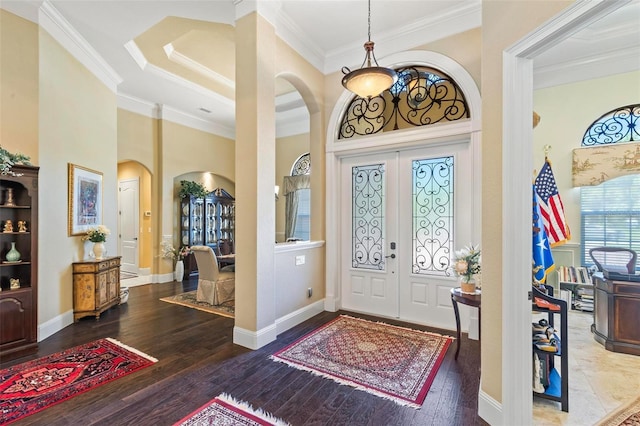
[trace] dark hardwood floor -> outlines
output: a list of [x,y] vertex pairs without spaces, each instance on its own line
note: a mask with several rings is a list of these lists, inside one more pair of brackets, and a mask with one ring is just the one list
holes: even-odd
[[[152,366],[94,389],[21,420],[17,425],[170,425],[223,392],[264,410],[294,425],[487,425],[477,414],[480,357],[479,342],[462,337],[459,359],[454,361],[455,341],[450,347],[421,409],[404,407],[390,401],[270,360],[269,355],[344,312],[324,312],[281,334],[276,341],[254,352],[232,343],[233,320],[212,314],[160,301],[159,298],[195,289],[196,281],[130,287],[129,302],[106,311],[97,322],[94,318],[85,318],[40,342],[38,354],[0,363],[2,368],[105,337],[112,337],[160,360]],[[430,330],[455,336],[455,332],[431,329],[384,318],[385,322],[425,330]],[[355,316],[375,320],[380,318],[350,313]]]

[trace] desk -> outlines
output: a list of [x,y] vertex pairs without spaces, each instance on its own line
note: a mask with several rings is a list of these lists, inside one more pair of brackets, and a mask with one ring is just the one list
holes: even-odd
[[595,291],[594,316],[594,323],[591,327],[595,340],[601,344],[610,351],[636,355],[640,355],[640,282],[622,281],[606,279],[600,274],[594,274]]
[[481,294],[470,294],[462,293],[459,287],[451,289],[451,298],[456,320],[457,338],[457,347],[455,355],[455,359],[457,360],[460,348],[461,332],[459,311],[458,307],[458,303],[464,304],[469,306],[478,308],[478,320],[480,325],[481,316]]

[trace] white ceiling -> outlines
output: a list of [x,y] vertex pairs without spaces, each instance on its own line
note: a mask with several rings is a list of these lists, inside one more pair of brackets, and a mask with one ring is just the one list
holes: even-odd
[[[45,10],[47,15],[63,21],[91,46],[121,80],[117,86],[121,106],[144,102],[151,106],[163,105],[163,114],[174,114],[193,118],[209,125],[209,130],[233,138],[235,109],[233,100],[183,79],[145,62],[143,54],[132,49],[132,41],[167,16],[173,16],[233,25],[237,16],[241,16],[243,9],[257,3],[247,0],[84,0],[47,0],[44,5],[42,0],[2,0],[1,7],[34,22],[38,22],[38,10]],[[275,26],[277,34],[324,74],[338,71],[344,66],[359,67],[364,57],[363,43],[367,38],[367,2],[363,0],[261,0],[257,2],[259,11]],[[640,0],[634,0],[601,21],[594,23],[536,59],[536,87],[544,87],[609,74],[640,69]],[[481,26],[481,0],[371,0],[371,31],[378,60],[383,63],[386,55],[405,50],[463,31]],[[299,114],[283,111],[278,114],[298,118]],[[290,96],[287,102],[299,106]],[[607,60],[601,61],[604,53]],[[203,112],[201,107],[212,112]]]

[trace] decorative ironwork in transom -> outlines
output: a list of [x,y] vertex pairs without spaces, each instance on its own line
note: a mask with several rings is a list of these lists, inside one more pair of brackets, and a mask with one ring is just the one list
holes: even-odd
[[611,111],[603,115],[591,124],[582,139],[582,146],[588,146],[610,144],[621,142],[627,142],[640,141],[640,104],[632,104]]
[[298,158],[294,164],[291,171],[291,176],[302,175],[306,175],[310,174],[311,168],[310,157],[310,153],[305,153]]
[[412,223],[412,238],[413,262],[412,270],[413,274],[437,275],[444,276],[449,274],[450,261],[453,250],[454,200],[454,156],[412,161],[412,202],[413,206]]
[[399,79],[393,86],[378,96],[369,98],[354,97],[344,113],[340,125],[338,139],[345,139],[360,135],[369,135],[382,132],[460,120],[469,118],[470,114],[465,96],[454,80],[444,73],[428,67],[412,66],[395,69]]
[[352,266],[356,268],[378,270],[384,270],[385,266],[383,253],[384,241],[384,190],[385,168],[384,164],[372,164],[374,165],[357,166],[352,168]]

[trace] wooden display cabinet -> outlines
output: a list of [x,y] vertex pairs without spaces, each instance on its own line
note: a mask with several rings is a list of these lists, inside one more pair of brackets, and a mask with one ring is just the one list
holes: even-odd
[[[38,236],[38,167],[30,166],[14,165],[11,170],[13,174],[0,175],[0,339],[0,357],[5,360],[37,352],[37,294],[38,282],[37,278],[38,262],[37,251]],[[7,254],[11,249],[12,243],[20,254],[20,259],[12,262],[7,260]]]
[[[217,188],[204,198],[190,197],[182,198],[180,204],[180,244],[185,246],[204,245],[211,247],[219,256],[221,253],[221,246],[229,247],[230,252],[234,252],[235,234],[235,200],[228,192],[221,188]],[[186,277],[198,271],[194,257],[190,255],[185,260]]]
[[73,263],[73,297],[74,323],[86,316],[95,316],[98,320],[102,312],[120,303],[120,263],[121,257],[108,257],[100,260],[94,259]]

